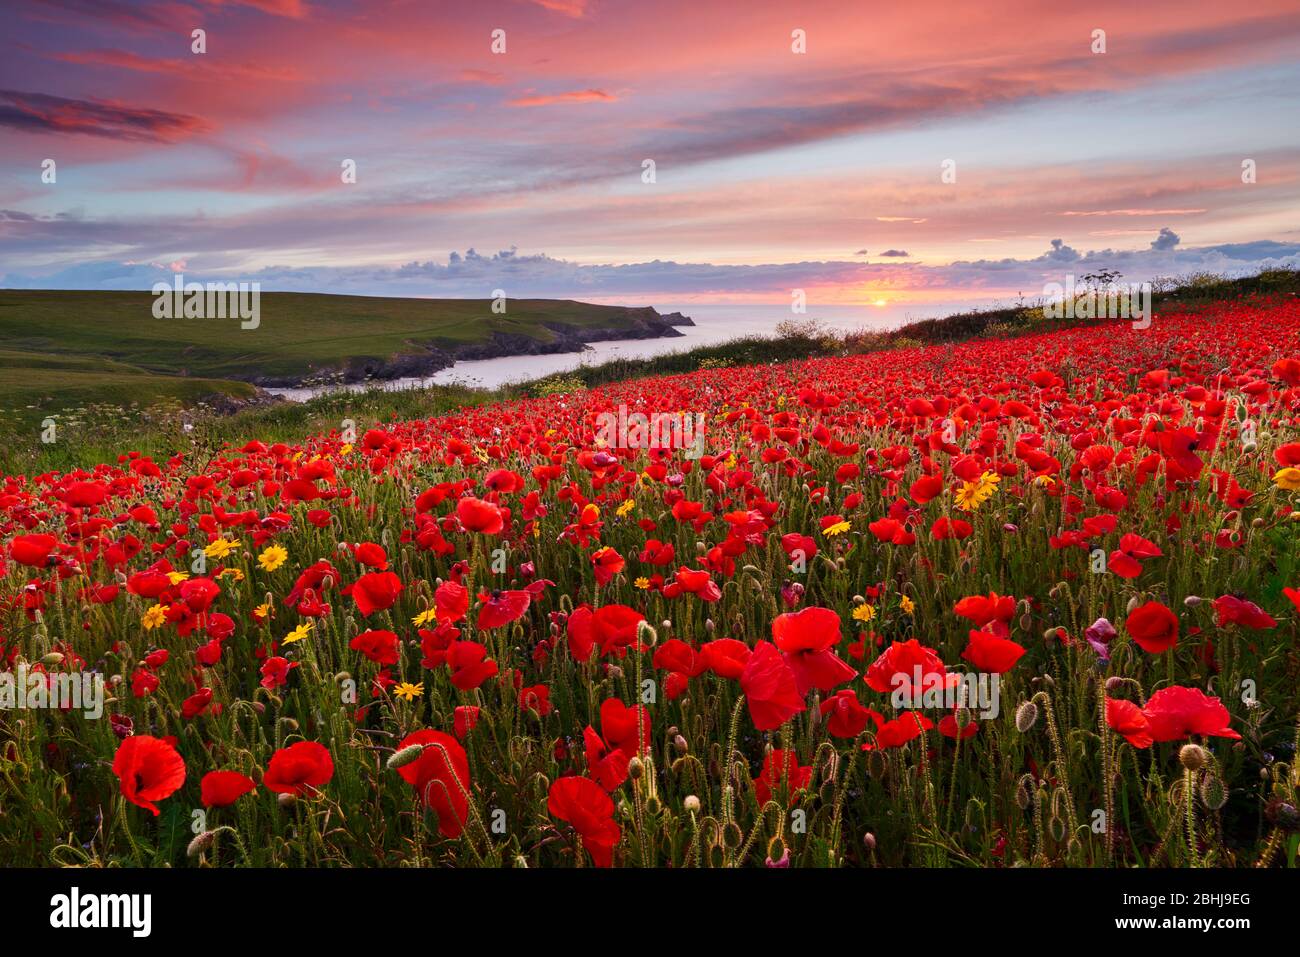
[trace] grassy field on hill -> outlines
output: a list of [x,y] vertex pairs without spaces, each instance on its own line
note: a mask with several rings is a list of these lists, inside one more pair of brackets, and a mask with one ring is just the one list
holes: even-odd
[[[303,403],[279,403],[226,414],[195,406],[195,398],[215,392],[241,396],[253,391],[247,383],[156,374],[112,360],[16,351],[9,342],[0,353],[0,473],[30,473],[68,469],[111,460],[125,447],[163,456],[179,450],[206,456],[224,445],[256,437],[269,441],[295,441],[306,435],[337,429],[346,418],[364,429],[372,424],[437,416],[459,407],[534,396],[577,392],[628,379],[867,352],[984,338],[1008,339],[1049,328],[1040,310],[1026,306],[957,315],[916,323],[895,330],[844,335],[831,333],[811,322],[791,325],[774,336],[750,336],[720,344],[665,353],[646,360],[617,359],[490,391],[455,385],[396,391],[334,392]],[[1300,294],[1300,272],[1276,270],[1234,280],[1208,275],[1167,283],[1155,296],[1155,312],[1200,304]],[[39,411],[30,407],[35,395],[56,396],[69,411],[58,415],[58,441],[42,443]],[[597,316],[602,307],[539,301],[538,306],[582,307]],[[439,301],[372,299],[361,302],[416,304]],[[337,296],[297,296],[332,306]],[[59,296],[95,298],[119,294],[55,293]],[[0,305],[9,297],[28,294],[0,291]],[[456,303],[466,309],[485,304]]]
[[139,403],[171,399],[189,403],[203,395],[251,396],[255,391],[242,380],[262,376],[304,377],[347,361],[379,363],[432,346],[448,349],[490,342],[494,333],[518,335],[544,344],[555,341],[554,325],[580,335],[586,330],[631,329],[630,309],[561,300],[508,300],[506,315],[493,315],[489,301],[345,296],[298,293],[262,293],[258,328],[241,329],[238,319],[156,319],[152,313],[153,296],[147,292],[0,290],[0,409],[50,411],[73,408],[94,402]]

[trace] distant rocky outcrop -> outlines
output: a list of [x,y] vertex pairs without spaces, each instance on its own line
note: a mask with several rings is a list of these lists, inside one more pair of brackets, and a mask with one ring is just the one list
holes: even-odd
[[488,340],[449,347],[431,343],[408,343],[410,350],[384,359],[361,357],[348,358],[336,366],[314,369],[305,377],[257,375],[246,380],[258,386],[268,388],[297,388],[326,384],[427,377],[458,362],[506,357],[581,352],[588,349],[590,343],[617,340],[634,340],[684,336],[677,326],[694,326],[693,320],[679,312],[661,314],[651,307],[626,307],[618,314],[623,323],[604,326],[575,326],[555,321],[541,324],[554,336],[550,341],[541,341],[522,334],[493,331]]

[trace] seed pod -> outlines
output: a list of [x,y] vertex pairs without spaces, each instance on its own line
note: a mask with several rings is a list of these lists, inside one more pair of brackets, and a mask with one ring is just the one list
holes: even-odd
[[1188,743],[1179,750],[1179,760],[1183,767],[1190,771],[1199,771],[1206,763],[1209,755],[1197,744]]
[[693,814],[698,813],[701,807],[700,799],[694,795],[688,795],[684,800],[683,805],[686,812]]
[[1015,715],[1015,726],[1019,732],[1026,733],[1034,726],[1038,718],[1038,706],[1030,699],[1022,703],[1017,709]]
[[390,770],[396,770],[418,760],[424,751],[424,744],[412,744],[393,753],[386,761],[386,767]]
[[188,857],[194,857],[206,851],[212,846],[216,832],[205,830],[194,837],[189,844],[186,852]]

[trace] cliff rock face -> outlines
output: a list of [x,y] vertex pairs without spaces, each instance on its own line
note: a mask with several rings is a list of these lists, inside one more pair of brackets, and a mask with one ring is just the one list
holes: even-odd
[[621,313],[626,325],[601,327],[576,327],[558,323],[543,324],[554,335],[551,341],[543,342],[518,333],[493,332],[487,341],[447,348],[431,343],[408,342],[409,350],[383,359],[359,357],[349,358],[332,367],[313,368],[306,377],[258,376],[248,380],[261,387],[280,388],[429,376],[462,360],[479,360],[511,356],[552,354],[585,351],[589,343],[614,340],[632,340],[683,336],[676,326],[694,326],[693,320],[679,312],[662,315],[651,307],[628,307]]

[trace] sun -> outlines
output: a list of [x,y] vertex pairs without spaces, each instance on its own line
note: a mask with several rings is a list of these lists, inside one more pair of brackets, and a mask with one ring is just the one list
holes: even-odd
[[872,301],[872,305],[879,307],[883,307],[888,304],[888,300],[883,298],[879,298]]

